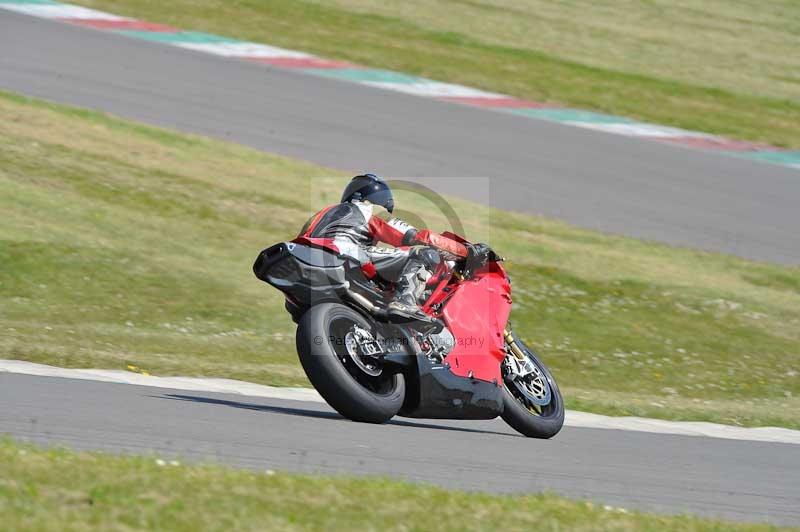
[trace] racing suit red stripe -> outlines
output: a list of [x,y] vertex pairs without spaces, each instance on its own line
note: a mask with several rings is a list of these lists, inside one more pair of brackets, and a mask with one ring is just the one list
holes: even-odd
[[308,222],[304,228],[306,230],[301,230],[299,237],[308,237],[312,232],[321,218],[326,213],[337,205],[330,205],[320,211]]
[[404,234],[381,218],[377,216],[372,216],[368,223],[370,232],[376,242],[383,242],[395,247],[399,247],[403,245]]
[[388,223],[378,216],[372,216],[369,221],[369,229],[376,241],[383,242],[395,247],[406,245],[421,244],[433,247],[450,255],[463,258],[467,256],[467,249],[463,244],[440,234],[427,230],[415,231],[412,238],[404,242],[406,235]]

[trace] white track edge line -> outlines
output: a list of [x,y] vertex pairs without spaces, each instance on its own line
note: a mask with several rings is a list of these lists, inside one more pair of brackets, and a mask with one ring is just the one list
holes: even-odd
[[[0,359],[0,372],[38,376],[66,378],[184,390],[236,394],[248,396],[323,403],[324,401],[316,391],[310,388],[276,387],[223,378],[171,377],[150,376],[123,370],[85,369],[68,369],[24,361]],[[749,441],[795,444],[800,445],[800,431],[777,427],[765,427],[749,428],[702,422],[682,422],[636,417],[615,417],[569,410],[566,414],[565,426],[573,427],[607,429]]]

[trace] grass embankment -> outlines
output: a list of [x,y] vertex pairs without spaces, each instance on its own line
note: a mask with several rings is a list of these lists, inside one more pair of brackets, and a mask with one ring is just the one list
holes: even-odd
[[751,531],[775,529],[771,527],[728,523],[685,516],[669,517],[638,513],[582,502],[574,502],[551,495],[503,496],[461,492],[383,479],[331,478],[280,473],[243,471],[216,466],[183,465],[150,457],[125,457],[60,450],[44,450],[0,440],[0,512],[5,530],[249,530],[431,530],[434,520],[436,530],[599,530]]
[[[314,209],[337,200],[345,178],[310,178],[332,174],[319,167],[212,140],[146,127],[91,112],[42,103],[0,93],[0,326],[0,356],[70,367],[124,368],[131,363],[157,374],[212,375],[280,385],[308,385],[295,356],[293,328],[278,292],[255,279],[250,268],[259,249],[293,236]],[[488,241],[505,256],[515,285],[514,328],[541,351],[563,387],[568,406],[596,412],[800,428],[800,269],[763,264],[590,232],[541,218],[503,213],[454,199],[470,238]],[[437,228],[446,229],[445,220],[421,200],[405,195],[397,203]]]
[[503,0],[495,2],[405,0],[401,1],[349,0],[172,0],[78,0],[74,3],[191,29],[305,50],[374,67],[387,68],[532,99],[627,116],[648,121],[796,148],[800,147],[800,38],[800,6],[793,0],[767,2],[744,0],[734,3],[722,0],[573,2],[540,0]]

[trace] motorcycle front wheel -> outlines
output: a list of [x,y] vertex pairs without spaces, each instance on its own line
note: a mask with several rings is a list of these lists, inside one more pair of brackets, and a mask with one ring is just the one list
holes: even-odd
[[[561,429],[564,422],[564,408],[563,399],[557,384],[546,365],[512,332],[510,338],[529,364],[525,376],[519,376],[508,370],[509,366],[504,363],[503,379],[504,387],[503,403],[504,402],[503,420],[520,433],[528,437],[544,439],[553,438]],[[508,357],[514,357],[510,343],[507,343]],[[509,360],[508,364],[514,364],[515,360]]]
[[377,341],[374,325],[365,316],[346,306],[338,303],[323,303],[309,309],[299,320],[296,337],[298,355],[305,372],[312,384],[329,405],[342,415],[354,421],[372,423],[384,423],[393,417],[401,408],[405,397],[405,383],[403,375],[386,371],[375,359],[364,353],[364,346],[370,338]]

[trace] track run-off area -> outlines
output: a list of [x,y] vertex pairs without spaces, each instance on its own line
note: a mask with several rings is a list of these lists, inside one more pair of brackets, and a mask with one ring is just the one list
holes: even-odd
[[629,118],[517,98],[508,95],[383,69],[369,68],[346,61],[329,59],[304,52],[197,31],[187,31],[168,25],[140,20],[52,0],[0,0],[0,9],[68,23],[233,59],[248,61],[279,68],[297,70],[307,74],[332,78],[423,97],[500,111],[621,135],[697,148],[800,169],[800,152],[776,147],[761,143],[736,140],[706,133],[633,120]]
[[[370,171],[388,176],[415,179],[446,192],[506,209],[555,217],[582,227],[761,260],[793,264],[800,262],[800,212],[795,205],[800,193],[800,173],[794,168],[698,150],[516,114],[491,111],[249,61],[244,61],[0,9],[0,88],[63,103],[97,109],[144,122],[242,143],[256,148],[354,172]],[[439,181],[437,177],[486,178]]]

